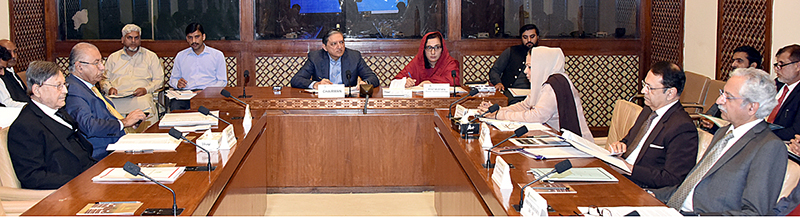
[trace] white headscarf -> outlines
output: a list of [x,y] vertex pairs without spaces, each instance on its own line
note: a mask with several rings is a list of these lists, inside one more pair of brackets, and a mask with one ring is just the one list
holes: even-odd
[[564,76],[568,78],[564,73],[565,57],[561,49],[542,46],[537,46],[532,49],[530,53],[531,58],[529,63],[531,66],[530,70],[531,76],[530,74],[531,91],[529,96],[534,102],[538,101],[543,84],[545,83],[550,75],[558,73],[564,74]]

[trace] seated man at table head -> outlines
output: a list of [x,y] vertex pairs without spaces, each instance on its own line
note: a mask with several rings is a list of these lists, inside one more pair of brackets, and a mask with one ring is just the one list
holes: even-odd
[[25,85],[19,76],[15,72],[14,67],[16,64],[16,52],[15,54],[16,46],[10,40],[0,40],[0,79],[3,79],[0,83],[0,106],[11,107],[15,107],[19,108],[24,106],[30,99],[28,95]]
[[[152,93],[163,86],[164,80],[164,72],[159,59],[155,53],[141,46],[140,36],[141,28],[134,24],[129,24],[123,27],[121,40],[123,48],[111,54],[105,62],[106,72],[105,79],[101,80],[102,88],[110,95],[132,96],[119,98],[111,98],[111,100],[120,113],[125,115],[136,109],[146,110],[149,108],[148,114],[155,110],[156,106],[154,102]],[[157,116],[153,115],[150,119],[150,123],[154,123]]]
[[[460,80],[459,65],[458,61],[451,57],[446,46],[441,33],[437,32],[430,32],[424,36],[418,49],[418,52],[412,60],[396,75],[394,79],[406,79],[406,88],[427,83],[447,83],[453,86],[460,86]],[[455,71],[455,78],[452,76]]]
[[[546,124],[556,129],[566,129],[590,141],[595,141],[587,125],[580,99],[580,94],[564,72],[565,58],[560,48],[538,47],[533,48],[527,58],[525,73],[532,84],[531,92],[524,101],[507,107],[501,108],[494,113],[487,114],[486,117],[499,119],[533,123],[541,123]],[[485,113],[492,104],[486,102],[482,102],[478,109],[480,113]],[[532,61],[531,56],[537,56],[536,61]]]
[[[343,84],[346,86],[357,86],[359,76],[363,83],[367,83],[376,87],[381,86],[378,78],[366,63],[362,57],[360,52],[346,48],[343,34],[337,30],[330,30],[322,39],[322,49],[309,52],[305,63],[293,77],[290,82],[291,86],[295,88],[310,88],[317,89],[318,85],[323,84]],[[346,73],[351,71],[351,78],[347,78]]]
[[793,44],[784,47],[778,50],[776,55],[774,67],[777,77],[775,81],[778,92],[773,96],[777,99],[778,104],[771,112],[767,118],[767,122],[782,126],[784,128],[772,130],[776,135],[783,140],[787,141],[793,138],[795,134],[800,134],[800,88],[797,88],[800,78],[800,49],[800,45]]
[[[207,87],[224,87],[228,84],[227,77],[227,69],[224,54],[220,51],[204,44],[206,37],[203,26],[198,23],[190,23],[185,30],[186,40],[190,47],[178,52],[175,58],[173,68],[168,82],[170,86],[176,89],[195,90],[201,90]],[[191,108],[188,100],[172,100],[170,107],[174,110],[183,110]]]
[[642,188],[658,188],[680,184],[689,172],[695,165],[698,147],[698,133],[692,119],[684,109],[679,101],[686,79],[684,72],[675,64],[668,62],[658,62],[650,69],[642,82],[645,105],[627,135],[621,140],[607,145],[606,149],[613,153],[621,153],[624,160],[633,173],[625,176]]
[[87,43],[78,43],[71,49],[69,60],[70,75],[65,79],[70,85],[66,100],[65,110],[76,120],[81,131],[94,148],[92,157],[99,160],[108,155],[106,149],[109,143],[114,143],[125,134],[124,128],[133,126],[146,117],[140,109],[134,110],[124,117],[117,111],[113,103],[106,97],[101,94],[96,86],[103,78],[105,68],[102,62],[102,56],[95,45]]
[[81,133],[76,121],[64,111],[65,100],[68,90],[64,75],[56,64],[52,62],[36,61],[30,63],[27,72],[27,85],[31,95],[31,102],[24,107],[17,118],[8,129],[8,150],[16,175],[20,182],[22,188],[33,189],[57,189],[96,163],[96,161],[92,156],[92,145]]
[[508,91],[503,91],[508,88],[530,89],[530,83],[525,76],[520,76],[524,70],[525,57],[530,49],[538,45],[539,31],[536,25],[528,24],[521,27],[519,32],[521,36],[522,44],[512,46],[504,50],[495,62],[489,72],[489,80],[491,84],[495,86],[496,90],[504,92],[509,99],[509,105],[522,101],[525,97],[514,98]]
[[[738,68],[753,68],[762,69],[762,60],[763,56],[759,51],[754,48],[750,46],[743,46],[735,48],[733,56],[731,60],[731,66],[734,70]],[[714,123],[707,119],[701,119],[700,124],[707,131],[711,133],[715,133],[718,128]],[[704,114],[719,118],[721,114],[718,108],[718,105],[714,104]]]
[[776,90],[774,83],[766,72],[752,68],[740,68],[733,71],[723,90],[723,94],[717,98],[716,102],[722,112],[722,118],[730,122],[730,125],[720,128],[714,136],[710,145],[701,159],[681,184],[653,190],[655,196],[670,207],[685,213],[705,215],[775,215],[774,210],[783,182],[787,164],[787,153],[785,145],[771,130],[764,120],[776,104],[775,96]]

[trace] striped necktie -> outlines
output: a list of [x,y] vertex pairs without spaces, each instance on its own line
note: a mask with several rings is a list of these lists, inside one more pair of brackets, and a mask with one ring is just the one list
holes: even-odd
[[694,189],[697,184],[706,174],[719,158],[724,154],[723,150],[727,144],[733,137],[732,131],[728,131],[724,137],[716,143],[714,145],[705,158],[703,158],[696,168],[684,181],[678,188],[667,203],[668,206],[679,211],[687,198],[689,193]]

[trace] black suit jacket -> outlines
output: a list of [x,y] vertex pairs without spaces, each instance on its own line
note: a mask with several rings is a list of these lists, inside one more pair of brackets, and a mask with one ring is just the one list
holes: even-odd
[[[698,133],[690,117],[679,102],[671,106],[655,126],[645,141],[634,164],[632,173],[629,177],[633,182],[645,188],[657,188],[680,184],[695,165],[698,147]],[[649,106],[645,106],[639,115],[635,123],[628,133],[621,141],[627,145],[627,149],[635,149],[637,144],[633,142],[641,127],[649,117],[652,110]]]
[[[8,91],[10,96],[14,101],[21,102],[28,102],[30,98],[27,92],[27,88],[24,83],[17,74],[6,69],[4,74],[1,78],[4,83]],[[22,81],[22,85],[21,83],[16,80]]]
[[[297,88],[302,88],[307,89],[312,82],[330,78],[330,56],[325,50],[321,49],[309,52],[307,60],[301,68],[293,77],[290,82],[292,87]],[[363,81],[373,85],[375,87],[379,87],[380,83],[377,77],[363,59],[360,52],[346,48],[342,57],[340,57],[341,63],[341,73],[342,80],[345,86],[355,86],[357,83],[357,78],[360,77]],[[346,71],[351,71],[351,78],[348,80],[346,76]]]
[[96,159],[91,158],[92,146],[78,131],[76,122],[62,110],[58,110],[66,117],[65,121],[73,125],[73,130],[59,123],[47,115],[34,103],[28,103],[21,111],[19,115],[9,128],[8,149],[15,172],[23,188],[32,189],[57,189],[96,163]]
[[[781,106],[779,111],[776,116],[773,124],[775,124],[785,127],[782,129],[772,131],[780,138],[785,141],[793,139],[795,134],[800,134],[800,112],[797,110],[800,109],[800,88],[796,88],[789,93],[784,100],[784,102]],[[778,93],[781,93],[781,89],[784,85],[784,84],[776,80],[776,84]]]

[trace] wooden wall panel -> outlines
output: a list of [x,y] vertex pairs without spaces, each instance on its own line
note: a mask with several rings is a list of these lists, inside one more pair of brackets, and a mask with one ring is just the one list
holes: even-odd
[[[683,37],[684,25],[683,14],[684,0],[653,0],[651,11],[651,30],[652,38],[650,43],[652,44],[651,49],[650,64],[661,61],[669,61],[678,65],[682,65],[683,55]],[[650,66],[644,66],[649,69]]]
[[762,64],[769,71],[771,54],[769,52],[771,45],[772,0],[719,0],[719,7],[717,37],[717,44],[716,79],[721,80],[727,80],[728,74],[732,71],[731,62],[733,55],[733,50],[741,46],[747,45],[753,47],[761,52],[764,58]]

